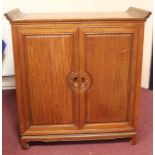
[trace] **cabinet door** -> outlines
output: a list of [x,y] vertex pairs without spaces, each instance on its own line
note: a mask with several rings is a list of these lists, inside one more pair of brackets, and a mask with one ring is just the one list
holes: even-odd
[[104,132],[125,131],[133,131],[133,120],[134,98],[134,94],[136,74],[137,48],[137,42],[138,32],[136,28],[81,28],[80,31],[80,63],[81,85],[84,85],[81,89],[80,102],[80,127],[89,131],[100,131]]
[[18,39],[19,43],[18,48],[18,53],[19,57],[17,60],[20,64],[15,65],[21,68],[17,71],[17,77],[20,70],[20,82],[17,83],[17,94],[21,90],[22,97],[22,101],[18,105],[21,131],[23,135],[56,134],[64,133],[69,133],[69,130],[77,130],[79,121],[78,117],[79,113],[79,95],[78,90],[72,91],[69,85],[71,85],[68,80],[73,77],[76,83],[77,78],[76,74],[78,71],[78,38],[77,29],[54,29],[50,28],[38,29],[32,29],[34,28],[26,29],[18,29]]

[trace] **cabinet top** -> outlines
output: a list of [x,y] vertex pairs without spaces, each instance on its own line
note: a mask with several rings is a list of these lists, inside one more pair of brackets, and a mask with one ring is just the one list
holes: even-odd
[[131,21],[140,21],[138,20],[144,21],[150,16],[151,12],[149,11],[144,10],[132,7],[130,7],[127,11],[123,12],[83,12],[57,13],[22,13],[19,9],[15,9],[7,13],[5,13],[6,18],[12,23],[16,23],[39,22],[48,22],[52,21],[61,22],[66,22],[73,21],[71,22],[78,21],[124,21],[122,20]]

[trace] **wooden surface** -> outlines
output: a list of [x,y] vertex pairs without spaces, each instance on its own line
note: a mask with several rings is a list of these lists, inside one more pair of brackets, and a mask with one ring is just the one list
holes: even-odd
[[[27,117],[30,125],[60,125],[61,129],[65,128],[64,124],[68,124],[67,129],[71,128],[71,129],[75,128],[78,123],[78,94],[68,88],[68,85],[66,84],[67,76],[72,70],[78,72],[77,67],[76,61],[77,43],[77,34],[76,29],[50,29],[44,30],[40,29],[32,30],[26,29],[19,32],[19,36],[20,50],[19,54],[21,58],[20,60],[21,68],[23,72],[22,81],[22,86],[24,90],[23,96],[25,100],[26,106],[23,108],[29,110],[25,117]],[[23,129],[27,131],[27,128]]]
[[119,133],[107,133],[91,134],[83,134],[67,135],[55,135],[49,136],[51,135],[43,136],[22,136],[21,141],[23,150],[24,149],[28,149],[29,147],[29,142],[38,141],[49,142],[66,141],[75,141],[92,140],[106,140],[110,139],[125,138],[131,138],[137,134],[134,132],[121,132]]
[[[133,17],[122,22],[113,17],[113,24],[102,16],[102,21],[95,21],[100,18],[92,19],[91,23],[87,22],[87,19],[77,23],[68,22],[64,23],[67,18],[61,22],[55,23],[50,18],[51,24],[45,19],[37,23],[38,19],[33,19],[34,23],[32,24],[21,19],[20,24],[12,23],[12,32],[14,51],[18,108],[20,131],[23,147],[28,147],[27,142],[34,141],[38,139],[42,141],[65,140],[75,140],[93,139],[98,139],[97,134],[104,134],[101,138],[106,139],[115,138],[130,137],[132,138],[131,144],[136,144],[136,133],[139,107],[139,96],[141,76],[142,53],[143,45],[144,19],[149,16],[148,12],[137,9],[132,8],[128,9],[128,15],[134,13],[134,15],[143,17],[143,21],[139,21],[140,18],[130,21]],[[17,9],[12,16],[8,13],[9,18],[16,17],[15,22],[19,13]],[[122,131],[123,136],[119,136]],[[75,20],[79,20],[79,18],[75,18]],[[129,131],[132,135],[128,135]],[[119,18],[124,19],[120,16]]]
[[130,7],[127,11],[123,12],[85,12],[81,13],[79,12],[71,12],[65,13],[67,12],[61,13],[20,13],[22,12],[18,9],[13,10],[5,14],[6,17],[12,22],[33,22],[52,21],[91,21],[113,20],[145,20],[149,17],[151,13],[148,11],[143,10],[132,7]]
[[[92,124],[97,123],[101,125],[105,123],[113,122],[127,122],[132,120],[132,110],[130,105],[133,105],[132,97],[134,92],[131,91],[135,84],[135,71],[136,73],[135,63],[136,59],[135,58],[137,54],[136,47],[137,40],[136,39],[137,36],[136,29],[132,28],[128,29],[118,28],[84,28],[80,30],[80,47],[81,57],[80,72],[89,72],[92,83],[90,89],[81,97],[83,98],[81,104],[85,110],[79,110],[84,111],[82,120],[87,121],[84,123]],[[133,36],[135,37],[133,41]]]

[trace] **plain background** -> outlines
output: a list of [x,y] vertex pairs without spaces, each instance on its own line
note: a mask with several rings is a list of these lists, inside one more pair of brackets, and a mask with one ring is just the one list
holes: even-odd
[[[152,0],[6,0],[4,1],[3,2],[2,13],[9,11],[13,9],[18,8],[23,12],[89,12],[118,11],[124,11],[128,9],[131,6],[144,9],[147,10],[152,11],[153,4]],[[142,75],[142,79],[141,86],[145,88],[149,87],[150,70],[152,51],[152,14],[151,16],[147,21],[145,27],[144,48],[143,56]],[[3,75],[6,74],[14,75],[13,63],[12,52],[11,41],[8,41],[8,48],[7,46],[8,53],[12,53],[10,55],[6,56],[6,57],[3,63]],[[2,32],[3,36],[7,38],[10,37],[11,39],[11,32],[9,28],[7,28],[8,24],[8,23],[4,17],[3,19],[3,23],[5,23],[3,27]],[[11,63],[12,68],[9,71],[4,69],[8,67],[8,63]]]

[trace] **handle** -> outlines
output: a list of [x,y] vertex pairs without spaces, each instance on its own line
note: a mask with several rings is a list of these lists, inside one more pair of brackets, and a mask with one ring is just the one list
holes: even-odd
[[86,91],[90,88],[91,84],[91,80],[90,75],[86,72],[82,74],[80,74],[80,91]]
[[73,82],[73,86],[77,88],[79,86],[78,81],[78,76],[75,76],[72,81]]
[[88,90],[90,88],[91,84],[91,80],[90,76],[87,72],[79,74],[75,72],[72,72],[68,74],[68,80],[67,78],[68,87],[72,90],[79,90],[84,92]]
[[75,90],[79,89],[79,74],[75,72],[70,72],[72,73],[69,73],[67,81],[68,85],[71,90]]

